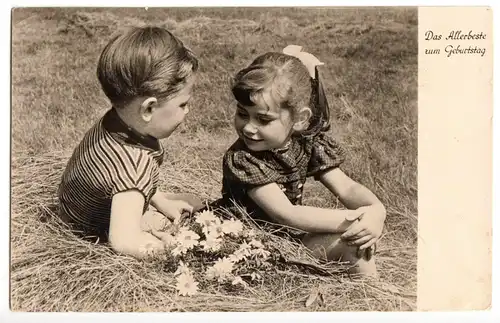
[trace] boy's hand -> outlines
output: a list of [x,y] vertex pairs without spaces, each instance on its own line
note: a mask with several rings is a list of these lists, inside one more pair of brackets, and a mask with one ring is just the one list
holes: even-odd
[[167,247],[174,243],[174,238],[170,233],[166,232],[159,231],[154,229],[151,229],[150,233],[155,237],[161,242],[163,247]]
[[169,219],[175,223],[179,221],[182,215],[182,213],[187,212],[192,213],[193,207],[186,202],[181,200],[170,200],[163,196],[159,196],[155,201],[154,206],[157,210],[163,214]]
[[348,241],[348,244],[358,246],[360,252],[374,245],[378,240],[382,234],[386,213],[385,208],[380,204],[367,206],[356,209],[364,214],[360,216],[358,221],[356,221],[347,228],[346,232],[342,234],[341,238]]
[[139,251],[138,249],[139,254],[139,258],[147,258],[156,256],[164,252],[167,245],[166,241],[168,240],[163,235],[163,233],[158,234],[156,230],[152,229],[147,232],[142,232],[140,239],[141,239],[140,244]]

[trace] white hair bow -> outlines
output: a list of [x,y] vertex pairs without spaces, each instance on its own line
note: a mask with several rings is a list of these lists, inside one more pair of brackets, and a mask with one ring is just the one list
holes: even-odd
[[302,51],[302,46],[294,45],[289,45],[283,49],[283,53],[287,55],[293,56],[301,60],[301,61],[306,67],[311,77],[315,79],[315,67],[321,65],[325,64],[312,54]]

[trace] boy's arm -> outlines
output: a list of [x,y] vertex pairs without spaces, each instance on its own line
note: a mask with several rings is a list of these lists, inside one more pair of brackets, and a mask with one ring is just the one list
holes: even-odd
[[170,199],[168,194],[157,190],[153,196],[150,201],[151,205],[173,222],[178,222],[182,216],[183,213],[186,212],[191,213],[193,210],[193,206],[186,202],[187,201]]
[[346,217],[350,217],[357,218],[358,211],[352,210],[337,210],[327,209],[298,205],[293,205],[283,193],[276,183],[272,183],[261,186],[252,189],[247,193],[257,205],[263,209],[265,213],[278,223],[299,229],[308,232],[314,232],[318,233],[322,232],[337,233],[344,232],[352,222],[347,220]]
[[118,252],[132,256],[136,258],[143,258],[148,256],[147,250],[152,251],[163,251],[164,247],[164,243],[152,235],[141,230],[141,218],[143,214],[143,208],[145,201],[143,194],[136,190],[128,190],[114,195],[112,201],[109,232],[109,241],[113,249]]

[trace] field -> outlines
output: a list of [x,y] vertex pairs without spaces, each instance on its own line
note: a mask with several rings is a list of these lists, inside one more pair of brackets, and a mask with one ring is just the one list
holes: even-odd
[[[12,126],[11,207],[11,309],[17,311],[389,311],[416,310],[417,186],[417,14],[416,8],[272,8],[80,9],[14,9],[12,16]],[[172,288],[172,275],[164,271],[158,262],[139,261],[115,254],[106,247],[81,241],[64,230],[52,216],[56,200],[56,190],[64,167],[73,149],[87,129],[108,109],[109,105],[97,82],[95,66],[100,51],[113,33],[121,28],[144,23],[166,26],[198,55],[201,65],[190,114],[180,129],[164,142],[168,152],[162,171],[162,188],[169,191],[194,193],[207,200],[219,197],[221,185],[221,159],[225,150],[235,139],[232,122],[234,104],[229,91],[229,83],[233,74],[259,54],[271,50],[279,51],[289,44],[299,44],[325,62],[323,77],[332,112],[332,133],[349,152],[344,171],[376,193],[388,210],[387,229],[379,243],[377,258],[382,282],[354,281],[342,275],[326,276],[290,271],[274,273],[273,283],[230,293],[211,285],[194,297],[179,297]],[[305,190],[305,204],[332,207],[337,205],[335,198],[316,182],[309,181]],[[305,301],[313,288],[323,290],[325,304],[305,306]]]

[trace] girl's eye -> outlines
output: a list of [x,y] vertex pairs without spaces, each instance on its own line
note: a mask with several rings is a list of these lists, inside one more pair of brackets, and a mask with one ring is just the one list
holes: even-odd
[[266,125],[264,124],[269,124],[269,123],[274,120],[267,118],[259,117],[258,120],[260,123]]
[[248,115],[245,111],[238,109],[236,113],[238,116],[243,118],[248,117]]

